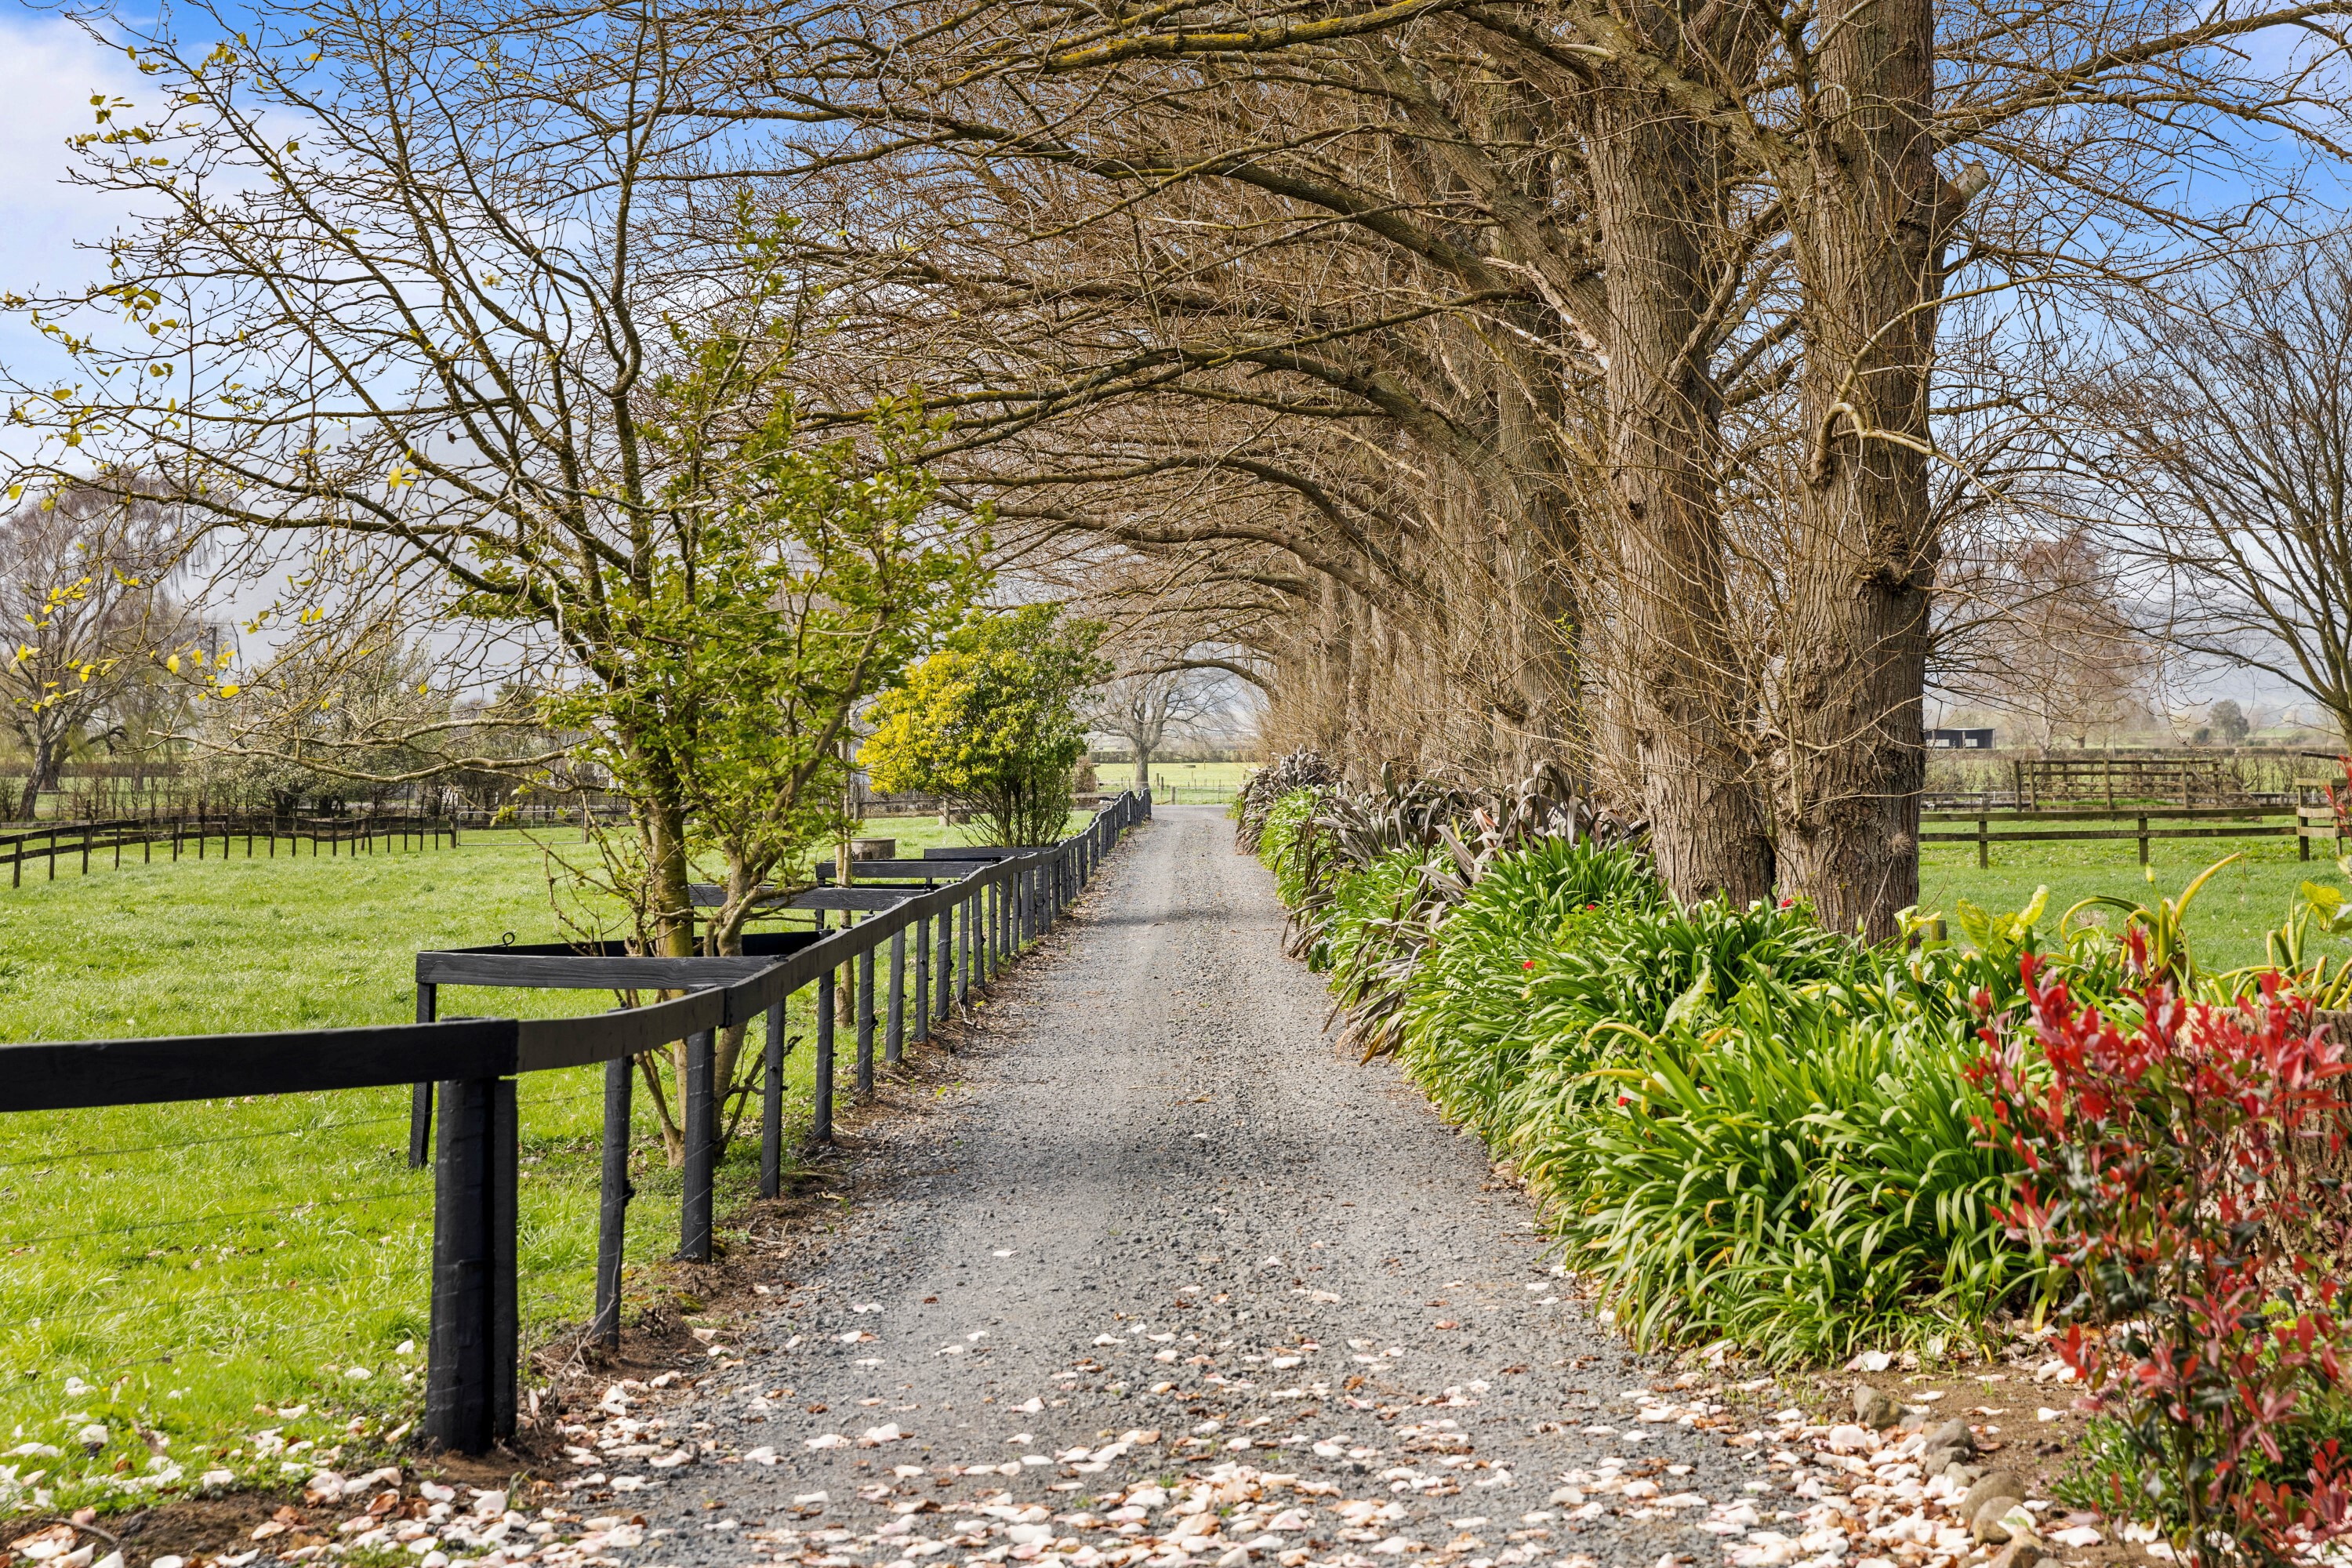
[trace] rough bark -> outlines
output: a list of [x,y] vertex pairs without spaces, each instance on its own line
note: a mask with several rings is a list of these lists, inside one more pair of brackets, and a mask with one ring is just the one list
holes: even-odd
[[1591,141],[1593,191],[1609,301],[1610,493],[1617,508],[1614,570],[1619,596],[1618,675],[1660,871],[1673,892],[1687,901],[1720,891],[1741,902],[1769,892],[1772,861],[1737,726],[1747,701],[1730,636],[1724,546],[1711,469],[1719,407],[1693,345],[1710,293],[1706,234],[1721,226],[1713,208],[1717,181],[1704,131],[1652,96],[1621,89],[1596,96]]
[[1885,0],[1830,29],[1819,57],[1823,102],[1792,230],[1809,333],[1801,405],[1811,451],[1798,502],[1799,548],[1790,564],[1782,742],[1773,786],[1781,870],[1787,889],[1811,897],[1825,924],[1884,940],[1896,933],[1895,913],[1916,900],[1918,794],[1924,774],[1921,698],[1928,637],[1928,594],[1937,559],[1927,471],[1928,399],[1940,286],[1940,237],[1964,198],[1943,184],[1934,163],[1931,126],[1933,10],[1929,0]]
[[46,789],[55,790],[59,768],[55,745],[45,736],[35,743],[27,777],[17,813],[19,819],[29,822],[37,818],[39,795]]

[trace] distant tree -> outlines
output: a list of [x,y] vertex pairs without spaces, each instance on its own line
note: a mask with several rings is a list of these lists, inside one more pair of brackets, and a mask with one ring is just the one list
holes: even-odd
[[2158,648],[2138,628],[2121,603],[2121,586],[2111,554],[2082,531],[2011,543],[1978,566],[1968,585],[1974,622],[1964,648],[1943,673],[1947,687],[1972,701],[2015,714],[2039,744],[2068,740],[2077,745],[2147,716],[2158,666]]
[[39,794],[58,788],[62,766],[74,749],[107,735],[112,707],[155,675],[159,663],[181,661],[177,647],[193,622],[165,586],[183,543],[176,510],[137,493],[136,481],[117,479],[101,488],[68,484],[44,494],[25,493],[0,521],[0,610],[11,646],[0,661],[0,707],[29,764],[25,787],[14,808],[21,819],[36,816]]
[[1199,671],[1158,669],[1148,667],[1118,676],[1104,686],[1087,710],[1087,721],[1095,731],[1126,742],[1134,758],[1136,789],[1149,785],[1150,761],[1172,740],[1192,733],[1214,709],[1207,686]]
[[2208,711],[2208,726],[2216,739],[2222,744],[2234,746],[2242,743],[2251,732],[2252,725],[2238,703],[2233,700],[2222,699],[2211,704]]
[[189,735],[201,774],[214,790],[286,815],[306,804],[333,810],[356,798],[374,805],[387,796],[391,778],[415,782],[430,776],[436,765],[432,752],[418,740],[449,725],[453,701],[427,645],[402,640],[395,628],[378,624],[350,629],[341,637],[296,640],[232,682],[208,689],[202,684]]
[[935,793],[972,813],[982,841],[1022,847],[1056,838],[1071,807],[1073,773],[1087,742],[1080,704],[1109,669],[1096,652],[1104,630],[1097,622],[1065,617],[1059,605],[1033,604],[1009,612],[977,612],[875,703],[870,715],[874,728],[859,752],[877,790]]
[[2140,296],[2138,308],[2124,319],[2123,363],[2086,384],[2084,409],[2106,427],[2103,479],[2132,505],[2117,518],[2112,547],[2146,565],[2172,590],[2160,624],[2165,637],[2195,656],[2262,669],[2319,705],[2346,742],[2352,743],[2352,238],[2338,235],[2303,247],[2238,252],[2218,259],[2208,271]]

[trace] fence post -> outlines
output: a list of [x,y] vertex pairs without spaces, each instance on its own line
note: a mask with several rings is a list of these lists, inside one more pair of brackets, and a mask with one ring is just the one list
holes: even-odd
[[2140,816],[2135,820],[2138,835],[2138,863],[2145,867],[2150,863],[2150,843],[2147,816]]
[[833,1142],[832,1113],[833,1110],[835,1039],[834,1007],[835,983],[834,967],[828,966],[819,974],[816,1016],[816,1053],[813,1095],[813,1139],[818,1142]]
[[[428,1081],[413,1085],[408,1163],[411,1169],[421,1169],[429,1160],[434,1103],[434,1085]],[[417,989],[416,1022],[434,1023],[437,1013],[437,984],[420,982]]]
[[901,925],[890,937],[889,973],[885,1035],[885,1063],[894,1066],[902,1060],[905,1034],[905,1000],[907,928]]
[[516,1087],[510,1079],[452,1080],[440,1087],[440,1157],[436,1170],[434,1249],[425,1407],[421,1435],[427,1444],[460,1453],[481,1454],[513,1429],[518,1311],[515,1274]]
[[949,1017],[954,974],[953,933],[956,905],[952,902],[940,909],[937,931],[936,983],[933,1002],[935,1020],[943,1021]]
[[629,1182],[634,1058],[624,1057],[608,1059],[604,1065],[603,1153],[593,1338],[609,1349],[617,1349],[620,1342],[620,1304],[627,1205],[635,1192]]
[[912,1001],[912,1040],[919,1045],[928,1043],[929,1036],[931,958],[930,936],[931,920],[923,916],[916,921],[914,948],[915,970]]
[[957,904],[958,913],[952,923],[952,936],[956,944],[952,992],[956,1002],[969,1004],[971,976],[973,930],[978,896],[976,891]]
[[679,1260],[707,1264],[712,1257],[712,1184],[715,1166],[714,1109],[715,1031],[702,1030],[688,1036],[686,1081],[682,1110],[684,1154]]
[[783,1036],[786,1021],[786,1001],[780,1000],[767,1010],[762,1085],[761,1196],[770,1199],[779,1195],[781,1189]]
[[1977,820],[1978,833],[1977,837],[1978,864],[1980,868],[1989,868],[1989,823],[1987,817],[1980,816]]
[[857,954],[855,977],[856,1058],[856,1087],[860,1098],[871,1097],[874,1086],[875,984],[876,964],[874,945],[869,943]]

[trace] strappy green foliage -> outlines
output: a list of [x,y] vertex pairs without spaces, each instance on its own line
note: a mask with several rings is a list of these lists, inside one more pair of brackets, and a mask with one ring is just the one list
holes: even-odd
[[1961,1075],[1977,1052],[1966,1021],[1946,1010],[1910,1012],[1885,992],[1827,986],[1810,994],[1775,979],[1746,985],[1714,1026],[1699,1034],[1681,1021],[1650,1039],[1627,1036],[1627,1048],[1594,1078],[1611,1089],[1570,1114],[1528,1122],[1518,1142],[1524,1171],[1548,1197],[1571,1266],[1594,1276],[1623,1329],[1641,1345],[1727,1340],[1774,1362],[1838,1360],[1864,1346],[1931,1341],[1973,1329],[2034,1274],[2034,1259],[2006,1238],[1994,1209],[2007,1199],[2016,1162],[2008,1152],[1980,1146],[1971,1120],[1983,1107]]
[[1410,928],[1414,890],[1454,863],[1412,844],[1353,858],[1313,837],[1346,816],[1322,792],[1299,792],[1269,813],[1263,850],[1302,927],[1293,945],[1332,979],[1342,1009],[1386,986],[1399,1059],[1449,1118],[1472,1128],[1528,1178],[1571,1267],[1599,1286],[1606,1310],[1645,1349],[1725,1341],[1769,1362],[1823,1361],[1873,1344],[1929,1344],[1966,1338],[2000,1304],[2024,1300],[2041,1276],[2038,1259],[2005,1238],[1992,1208],[2007,1190],[2013,1161],[1979,1144],[1970,1118],[1982,1108],[1961,1071],[1976,1052],[1971,997],[2011,998],[2017,954],[2041,942],[2042,907],[2009,915],[1969,910],[1968,927],[1984,926],[1982,951],[1927,939],[1917,950],[1864,948],[1822,929],[1804,906],[1675,904],[1637,851],[1536,836],[1485,858],[1465,890]]

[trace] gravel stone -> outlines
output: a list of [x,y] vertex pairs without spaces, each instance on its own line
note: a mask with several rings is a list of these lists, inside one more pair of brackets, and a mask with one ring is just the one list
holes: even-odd
[[2005,1469],[1995,1468],[1987,1472],[1970,1485],[1961,1499],[1958,1508],[1960,1517],[1971,1521],[1987,1501],[1999,1498],[2022,1498],[2025,1489],[2023,1482],[2014,1474]]
[[1988,1499],[1970,1514],[1972,1533],[1977,1540],[1987,1544],[2000,1545],[2011,1540],[2011,1532],[2003,1519],[2013,1510],[2022,1510],[2022,1500],[2012,1495]]
[[[1963,1456],[1974,1455],[1976,1448],[1974,1437],[1966,1420],[1956,1417],[1946,1422],[1930,1433],[1926,1441],[1926,1447],[1931,1452],[1937,1449],[1951,1449]],[[1930,1473],[1942,1468],[1931,1467]]]
[[1893,1395],[1866,1384],[1859,1384],[1853,1390],[1853,1405],[1859,1424],[1874,1430],[1884,1430],[1894,1426],[1903,1418],[1902,1405]]

